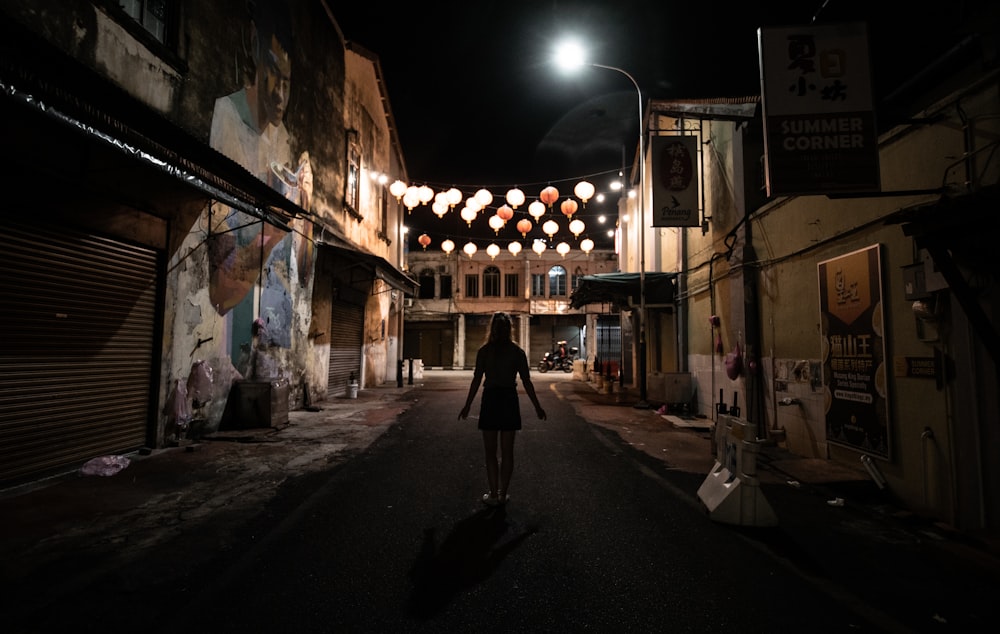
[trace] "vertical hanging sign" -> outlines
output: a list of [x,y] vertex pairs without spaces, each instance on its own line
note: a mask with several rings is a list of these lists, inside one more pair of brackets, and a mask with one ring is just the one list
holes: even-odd
[[697,136],[660,136],[652,138],[652,227],[680,227],[700,225],[697,154]]
[[871,192],[880,190],[877,136],[874,118],[866,25],[862,22],[838,25],[770,28],[758,29],[759,56],[765,141],[765,164],[768,195],[818,195],[849,192]]
[[828,442],[842,445],[889,460],[891,444],[889,432],[880,254],[879,244],[818,263],[826,431]]

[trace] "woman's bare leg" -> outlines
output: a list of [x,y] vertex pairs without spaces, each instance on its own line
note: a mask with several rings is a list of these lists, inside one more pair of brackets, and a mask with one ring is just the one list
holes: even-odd
[[501,501],[505,501],[514,467],[514,443],[516,436],[516,431],[502,431],[500,434],[501,452],[499,497]]
[[498,459],[497,452],[499,431],[482,430],[484,444],[485,456],[485,462],[487,473],[490,497],[495,498],[498,494]]

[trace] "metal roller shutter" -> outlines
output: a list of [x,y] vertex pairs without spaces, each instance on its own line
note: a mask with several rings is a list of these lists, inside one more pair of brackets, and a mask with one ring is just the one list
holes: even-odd
[[364,307],[340,302],[334,302],[332,306],[331,319],[331,336],[327,394],[327,398],[336,398],[344,395],[350,374],[354,372],[360,383],[360,376],[363,333]]
[[5,345],[0,346],[0,483],[9,484],[76,467],[94,456],[134,451],[144,445],[149,437],[157,301],[157,252],[104,237],[64,230],[0,223],[0,255],[2,259],[0,327]]

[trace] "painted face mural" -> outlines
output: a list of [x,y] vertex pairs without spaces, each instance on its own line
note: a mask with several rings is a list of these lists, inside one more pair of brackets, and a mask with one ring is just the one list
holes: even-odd
[[[290,138],[283,119],[288,108],[292,74],[291,19],[282,0],[262,0],[254,4],[254,13],[247,26],[249,47],[244,53],[248,63],[236,71],[247,80],[241,89],[216,99],[211,126],[210,145],[236,162],[290,200],[308,209],[312,191],[311,167],[308,153],[302,151],[293,165]],[[226,315],[234,359],[238,350],[247,348],[250,340],[250,324],[258,315],[266,320],[269,344],[290,348],[291,300],[289,272],[291,268],[292,237],[285,231],[242,212],[221,204],[213,204],[210,216],[212,235],[209,244],[210,279],[209,284],[210,301],[220,315]],[[308,269],[311,263],[299,262],[299,269]],[[258,299],[254,291],[259,280],[261,285]]]

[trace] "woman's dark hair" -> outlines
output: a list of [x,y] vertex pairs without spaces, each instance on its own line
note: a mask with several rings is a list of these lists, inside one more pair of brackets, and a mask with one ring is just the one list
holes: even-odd
[[510,317],[507,313],[501,312],[496,312],[493,316],[490,325],[487,341],[489,343],[493,343],[512,342],[512,322]]

